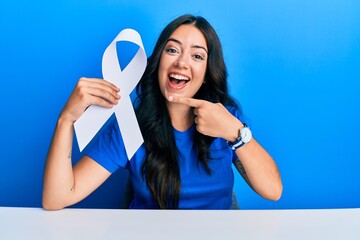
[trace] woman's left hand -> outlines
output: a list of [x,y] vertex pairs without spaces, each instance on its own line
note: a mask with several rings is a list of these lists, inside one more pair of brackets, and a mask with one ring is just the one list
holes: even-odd
[[196,99],[192,98],[183,97],[174,97],[172,96],[168,98],[170,102],[185,104],[191,107],[194,107],[194,111],[196,128],[199,132],[205,135],[213,137],[220,137],[231,142],[236,140],[237,136],[238,138],[239,131],[244,125],[235,117],[220,103],[213,103],[203,100]]

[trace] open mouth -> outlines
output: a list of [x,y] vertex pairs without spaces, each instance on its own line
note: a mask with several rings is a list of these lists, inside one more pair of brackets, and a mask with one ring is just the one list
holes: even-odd
[[172,74],[169,75],[170,87],[177,89],[181,89],[181,88],[185,87],[185,85],[191,80],[187,77],[182,75],[172,73]]

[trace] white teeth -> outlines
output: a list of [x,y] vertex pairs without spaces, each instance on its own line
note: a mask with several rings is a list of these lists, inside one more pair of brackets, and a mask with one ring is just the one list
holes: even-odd
[[170,74],[170,77],[175,79],[178,80],[183,80],[188,81],[189,79],[190,78],[180,75],[174,74]]

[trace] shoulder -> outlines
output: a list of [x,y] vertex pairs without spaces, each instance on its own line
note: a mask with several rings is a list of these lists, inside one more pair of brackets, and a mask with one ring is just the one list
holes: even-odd
[[104,125],[96,135],[92,141],[84,150],[84,154],[95,160],[98,163],[110,172],[114,172],[120,167],[125,167],[128,161],[126,154],[125,147],[122,139],[120,130],[116,120],[115,116],[112,116]]

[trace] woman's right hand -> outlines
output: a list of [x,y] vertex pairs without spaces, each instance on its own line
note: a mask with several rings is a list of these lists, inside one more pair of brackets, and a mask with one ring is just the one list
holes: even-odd
[[92,78],[80,78],[71,95],[61,113],[59,118],[66,121],[70,122],[73,124],[82,114],[89,106],[95,104],[107,108],[112,108],[113,105],[117,104],[120,97],[119,93],[120,89],[113,84],[107,81],[102,79]]

